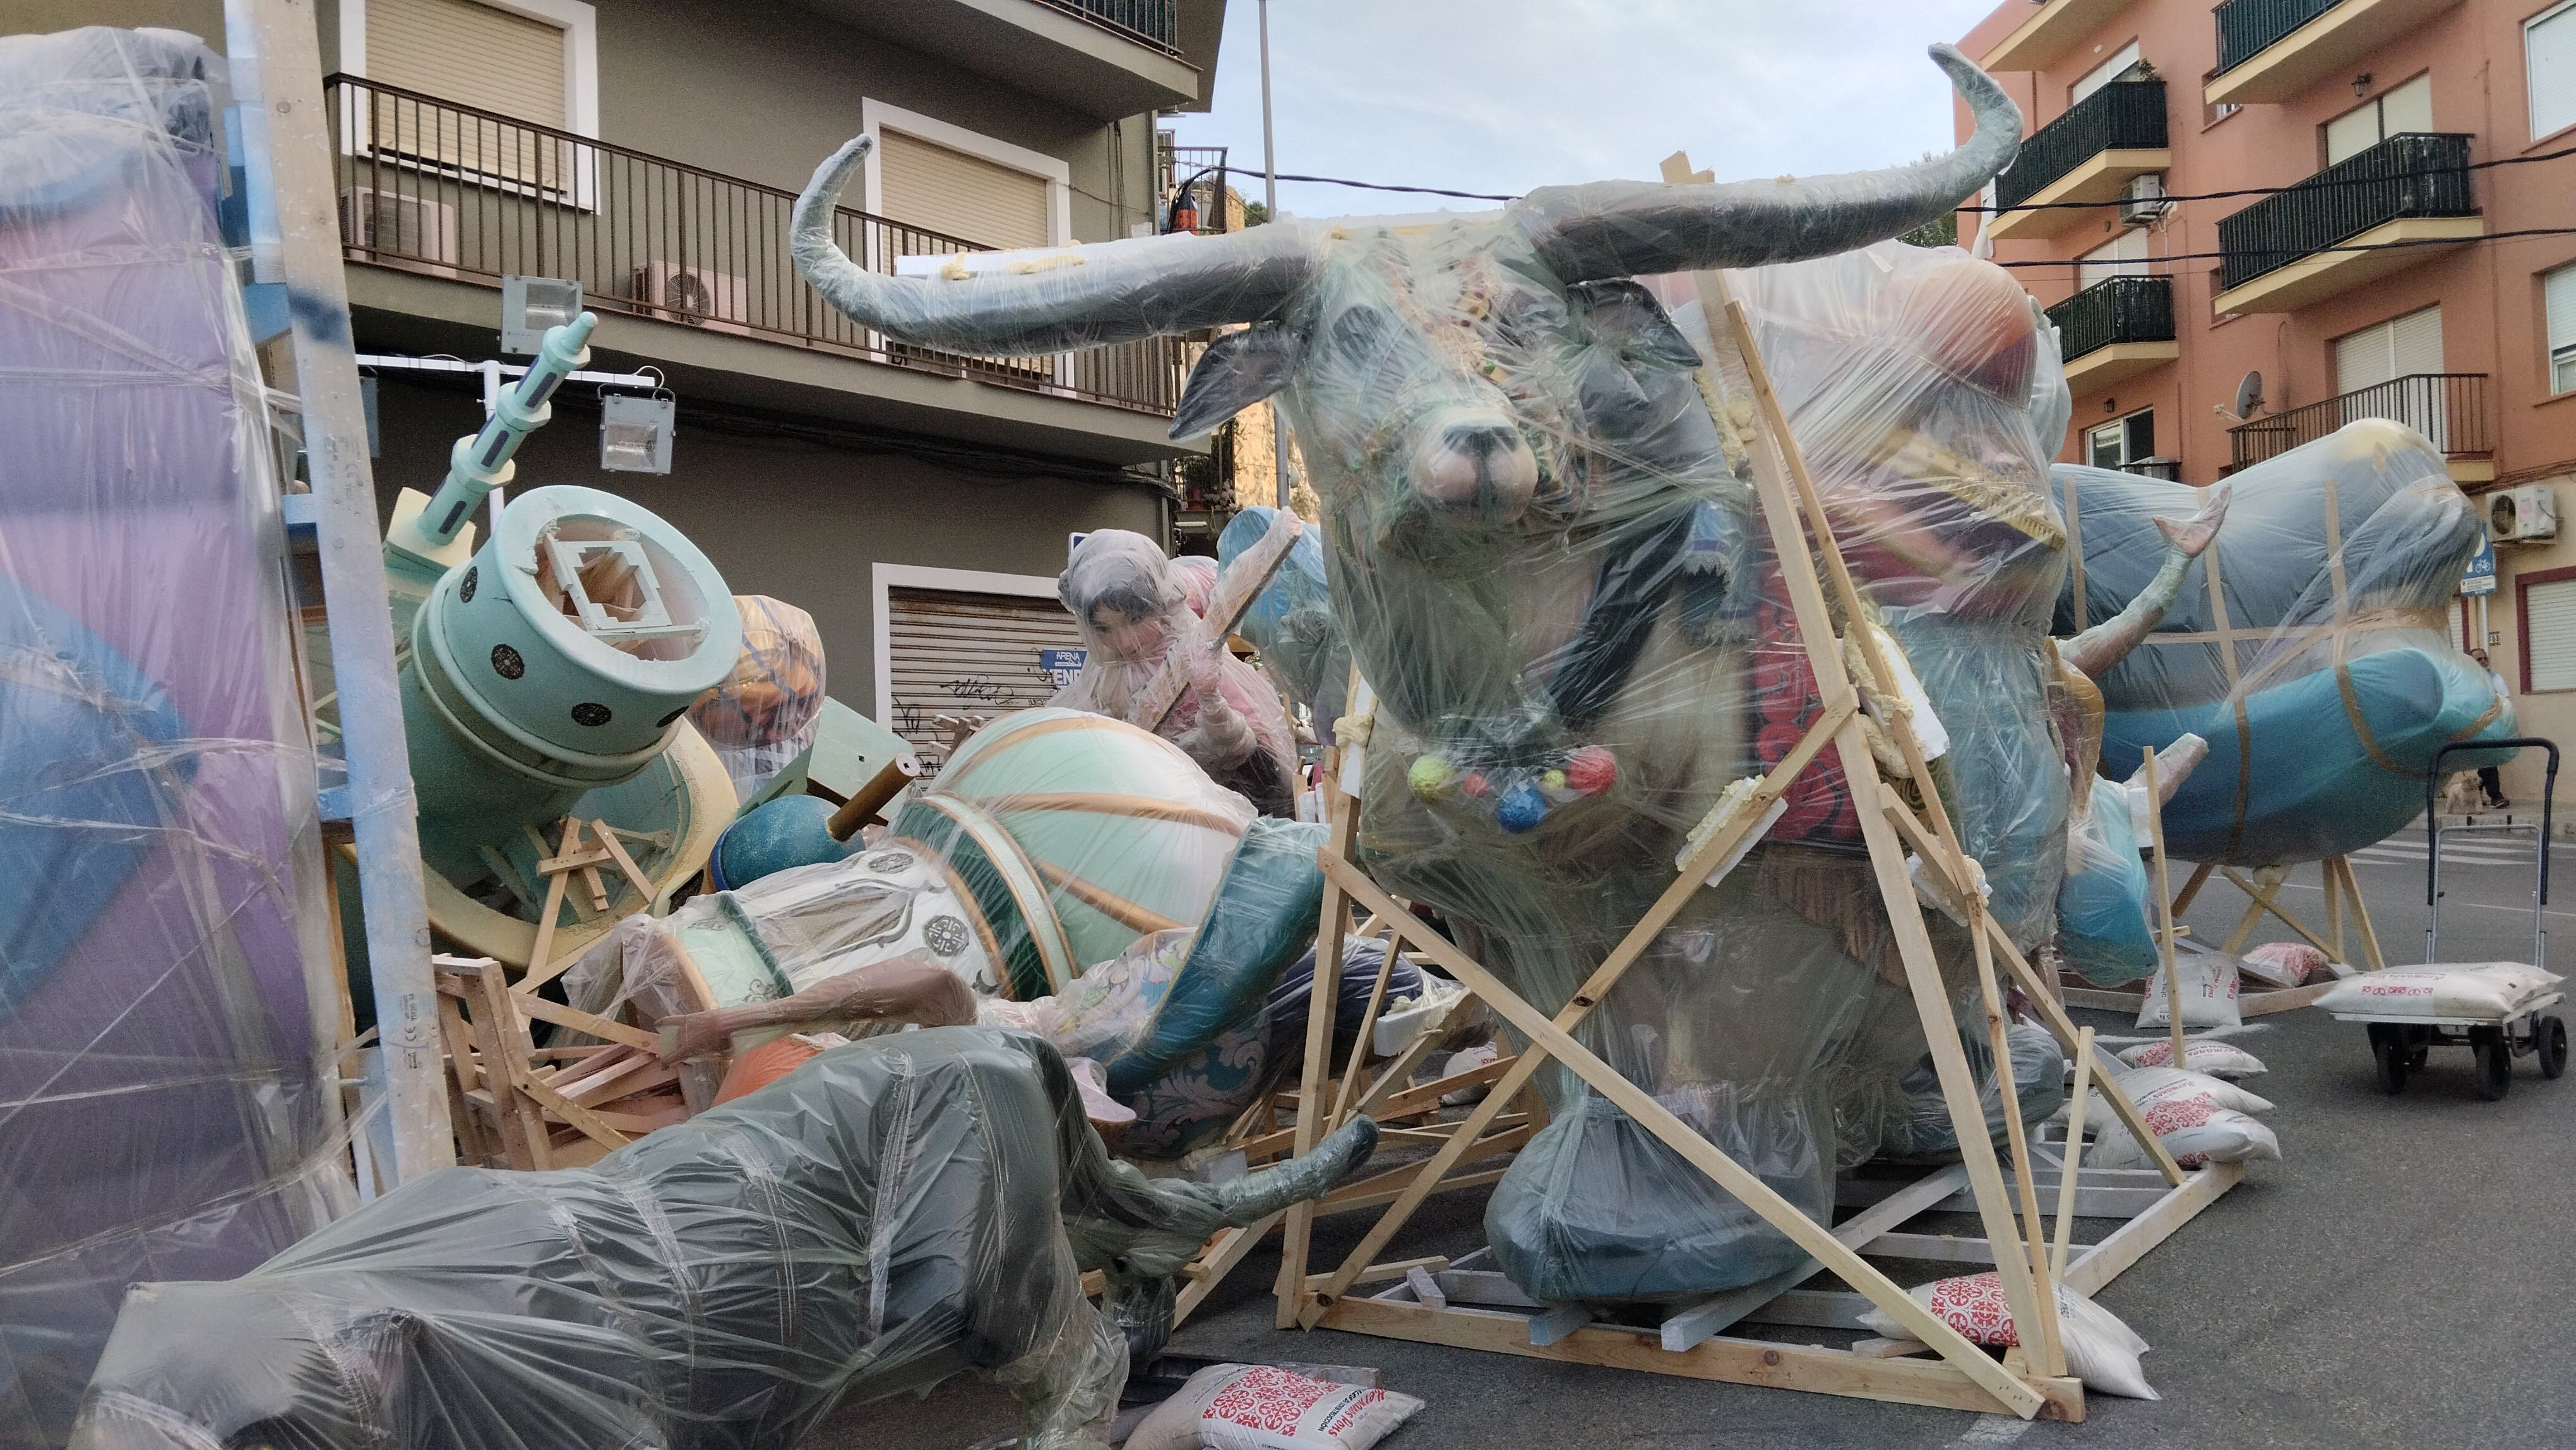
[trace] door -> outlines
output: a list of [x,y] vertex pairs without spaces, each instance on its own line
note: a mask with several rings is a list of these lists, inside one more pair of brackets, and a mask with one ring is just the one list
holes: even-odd
[[2444,382],[2441,310],[2438,304],[2349,334],[2334,343],[2336,379],[2344,423],[2366,418],[2394,419],[2420,431],[2439,449],[2447,451],[2446,386]]
[[2326,162],[2332,166],[2394,135],[2414,133],[2430,134],[2433,129],[2429,74],[2421,75],[2330,120],[2324,127]]
[[988,719],[1044,704],[1058,687],[1048,671],[1066,667],[1061,651],[1081,652],[1083,643],[1075,618],[1054,598],[936,589],[894,585],[887,590],[888,656],[892,717],[884,723],[913,744],[924,765],[924,779],[934,778],[951,750],[953,727],[940,725],[940,717]]

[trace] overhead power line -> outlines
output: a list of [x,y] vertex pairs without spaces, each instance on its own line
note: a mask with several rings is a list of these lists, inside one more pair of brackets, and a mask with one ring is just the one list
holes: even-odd
[[[2471,171],[2562,159],[2576,154],[2576,146],[2536,155],[2498,158],[2457,167],[2328,180],[2312,179],[2282,187],[2247,188],[2190,194],[2167,193],[2148,199],[2159,202],[2196,201],[2271,196],[2290,191],[2318,191],[2336,187],[2383,184],[2388,182],[2431,178],[2464,170]],[[2071,202],[2025,203],[2009,206],[1963,205],[1954,209],[1961,212],[2015,212],[2051,209],[2099,209],[2114,202]]]
[[[2300,257],[2338,252],[2364,252],[2419,247],[2456,247],[2475,242],[2487,242],[2529,237],[2576,235],[2576,227],[2551,227],[2487,233],[2471,238],[2431,238],[2378,243],[2329,245],[2320,247],[2248,248],[2230,252],[2199,252],[2128,260],[2152,263],[2197,260],[2221,260],[2231,256],[2257,255]],[[1991,263],[2004,268],[2067,268],[2086,265],[2081,258],[2050,259]],[[2095,263],[2091,265],[2124,265],[2128,263]]]

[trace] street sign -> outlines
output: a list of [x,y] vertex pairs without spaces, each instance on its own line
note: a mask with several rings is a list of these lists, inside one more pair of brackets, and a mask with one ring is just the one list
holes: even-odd
[[2494,544],[2481,530],[2480,548],[2470,562],[2460,584],[2458,592],[2462,597],[2481,596],[2493,594],[2497,587],[2496,556]]
[[1080,648],[1041,648],[1038,652],[1038,670],[1058,689],[1069,686],[1079,674],[1087,658],[1087,650]]

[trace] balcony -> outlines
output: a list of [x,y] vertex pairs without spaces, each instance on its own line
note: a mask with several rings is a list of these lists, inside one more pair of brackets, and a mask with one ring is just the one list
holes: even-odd
[[2038,209],[2000,211],[1989,226],[1989,236],[2000,239],[2054,236],[2095,218],[2089,207],[2116,204],[2133,177],[2160,172],[2170,167],[2164,83],[2159,79],[2107,83],[2030,137],[2011,166],[1996,181],[1996,206],[2007,209],[2029,204]]
[[[668,325],[613,338],[605,325],[598,345],[692,368],[801,383],[850,398],[852,420],[985,437],[1014,446],[1077,451],[1123,462],[1173,454],[1159,439],[1183,383],[1183,343],[1170,337],[1039,358],[972,358],[908,346],[858,324],[826,304],[795,270],[787,245],[795,194],[370,82],[334,75],[326,85],[332,125],[341,142],[338,181],[344,254],[349,261],[438,282],[496,289],[505,274],[577,279],[592,311]],[[989,250],[985,246],[843,207],[834,218],[837,241],[860,264],[891,274],[899,257]],[[490,304],[412,289],[374,307],[451,323],[491,315]],[[957,391],[957,380],[1055,401],[1051,407],[1019,405],[979,390]],[[771,408],[796,395],[796,387],[763,386],[755,390]],[[919,381],[835,366],[846,359],[919,376]],[[1134,416],[1131,423],[1101,416],[1103,408]]]
[[2344,160],[2297,185],[2236,212],[2219,222],[2221,261],[2214,307],[2217,314],[2291,311],[2459,247],[2485,234],[2470,185],[2468,135],[2402,133]]
[[1979,61],[1981,68],[1990,71],[2030,71],[2044,69],[2061,59],[2127,6],[2130,0],[2048,0]]
[[[800,8],[1105,121],[1199,103],[1204,99],[1203,69],[1186,55],[1184,0],[910,0],[895,5],[879,0],[789,0]],[[1210,43],[1202,60],[1213,69],[1214,45]]]
[[[1228,162],[1228,147],[1178,146],[1169,131],[1156,133],[1159,194],[1167,210],[1185,186],[1200,219],[1194,230],[1202,236],[1241,230],[1245,224],[1244,199],[1233,184]],[[1168,211],[1156,221],[1168,230]]]
[[2046,310],[2050,321],[2059,329],[2066,382],[2077,396],[2176,360],[2179,356],[2170,276],[2114,276]]
[[2477,482],[2493,480],[2494,412],[2487,374],[2414,374],[2229,428],[2232,468],[2239,469],[2260,463],[2363,419],[2385,419],[2405,424],[2425,436],[2452,460],[2449,468],[2455,481]]
[[2293,100],[2316,84],[2345,80],[2371,52],[2459,4],[2463,0],[2227,0],[2216,7],[2218,71],[2204,91],[2208,104],[2276,103]]

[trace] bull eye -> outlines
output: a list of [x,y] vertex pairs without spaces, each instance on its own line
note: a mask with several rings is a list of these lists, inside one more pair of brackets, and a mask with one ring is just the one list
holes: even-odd
[[1368,305],[1350,307],[1334,320],[1329,329],[1329,340],[1336,349],[1354,360],[1371,360],[1387,330],[1389,319],[1384,310]]

